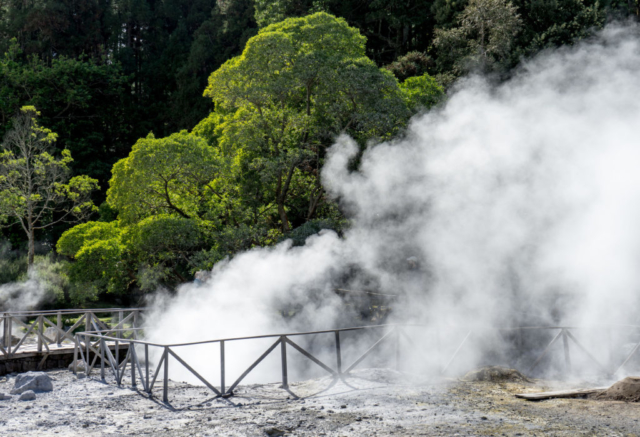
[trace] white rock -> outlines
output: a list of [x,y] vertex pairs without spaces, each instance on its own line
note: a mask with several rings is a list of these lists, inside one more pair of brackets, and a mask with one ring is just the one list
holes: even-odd
[[19,400],[22,401],[34,400],[36,399],[36,395],[34,391],[30,390],[27,390],[20,395]]
[[45,392],[46,391],[53,391],[53,386],[51,378],[45,372],[27,372],[19,375],[15,378],[15,382],[13,390],[11,390],[11,394],[20,394],[29,390]]
[[9,396],[4,393],[0,393],[0,400],[7,400],[11,399],[11,396]]
[[[83,372],[86,370],[84,361],[80,360],[77,360],[76,363],[76,370],[79,372]],[[73,361],[68,367],[69,371],[73,371]]]

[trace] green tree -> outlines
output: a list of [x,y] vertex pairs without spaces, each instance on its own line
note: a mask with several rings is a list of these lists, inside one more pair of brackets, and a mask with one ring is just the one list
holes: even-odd
[[37,121],[37,112],[35,107],[22,107],[20,114],[13,121],[13,128],[5,135],[0,156],[0,215],[6,219],[12,219],[17,221],[28,238],[28,266],[33,266],[35,251],[35,232],[51,227],[60,222],[73,222],[81,220],[88,216],[95,208],[90,199],[91,192],[98,188],[97,181],[86,176],[77,176],[70,178],[69,164],[73,161],[69,150],[63,150],[61,157],[55,158],[53,146],[57,136],[50,130],[39,125]]
[[[222,121],[217,127],[219,148],[239,154],[244,175],[248,178],[259,178],[259,184],[267,193],[260,193],[276,208],[282,233],[291,230],[289,210],[291,206],[290,197],[294,186],[311,185],[306,211],[297,211],[299,225],[313,217],[324,196],[318,177],[325,150],[339,132],[347,131],[362,141],[393,134],[406,120],[409,115],[396,80],[390,72],[379,69],[365,54],[365,38],[343,20],[322,12],[299,18],[290,18],[261,29],[257,35],[249,40],[242,55],[228,61],[210,76],[205,95],[212,98]],[[259,185],[245,179],[243,185]]]
[[117,222],[87,222],[76,226],[64,232],[57,243],[57,252],[73,260],[68,269],[68,276],[73,285],[69,293],[72,305],[80,305],[87,301],[96,300],[102,291],[117,293],[126,292],[133,275],[127,268],[124,261],[125,249],[122,239],[122,231]]
[[215,148],[210,147],[202,137],[182,131],[165,138],[157,139],[151,134],[135,143],[128,157],[121,160],[114,165],[108,193],[108,203],[119,212],[119,217],[125,225],[134,224],[148,217],[163,214],[175,215],[186,219],[206,219],[219,218],[224,220],[228,203],[233,201],[229,197],[222,179],[225,170],[224,161]]
[[74,156],[72,171],[76,174],[86,174],[99,180],[105,186],[112,166],[118,158],[126,156],[132,142],[132,128],[125,116],[127,109],[126,86],[127,80],[118,64],[102,64],[91,59],[76,59],[60,56],[50,61],[45,61],[34,55],[26,56],[14,40],[0,61],[0,136],[11,127],[10,119],[22,106],[29,105],[39,108],[41,122],[59,135],[57,143],[58,150],[68,149]]
[[453,70],[457,75],[471,70],[494,71],[504,67],[514,45],[515,37],[521,27],[522,23],[515,7],[506,0],[471,0],[467,6],[457,19],[457,26],[447,30],[438,30],[433,43],[438,52],[438,62],[447,69]]
[[400,84],[400,88],[405,99],[406,105],[414,112],[418,112],[419,110],[431,108],[444,98],[444,90],[442,86],[437,83],[436,79],[426,74],[419,76],[408,77],[404,82]]

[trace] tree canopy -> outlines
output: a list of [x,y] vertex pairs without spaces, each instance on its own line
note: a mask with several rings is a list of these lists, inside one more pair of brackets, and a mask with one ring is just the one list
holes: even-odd
[[92,190],[97,188],[97,181],[86,176],[70,177],[69,164],[73,161],[70,152],[65,149],[59,158],[55,157],[52,145],[58,136],[50,130],[39,125],[37,118],[39,114],[33,106],[22,107],[20,114],[13,119],[13,127],[4,137],[0,159],[0,217],[11,224],[17,224],[21,227],[28,239],[28,266],[33,265],[35,253],[35,231],[48,228],[60,222],[76,222],[82,220],[95,208],[89,197]]
[[[0,205],[8,227],[2,232],[15,246],[28,245],[29,262],[34,262],[34,241],[41,240],[68,260],[48,270],[67,272],[69,281],[63,294],[79,305],[106,293],[129,297],[162,286],[171,288],[236,252],[291,238],[297,244],[321,229],[341,230],[346,223],[339,206],[326,197],[319,178],[326,151],[340,133],[349,133],[361,147],[400,134],[413,114],[430,109],[446,98],[445,90],[461,76],[470,72],[490,73],[496,81],[505,80],[520,60],[546,48],[571,44],[592,34],[610,18],[638,17],[638,2],[579,0],[538,1],[508,0],[224,0],[123,1],[119,0],[43,0],[36,2],[0,1],[0,137],[6,137],[0,172]],[[32,159],[41,183],[34,193],[18,189],[25,162]],[[26,132],[33,134],[39,149],[26,159],[18,144],[31,142]],[[90,215],[93,221],[71,227],[64,221]],[[39,116],[32,110],[27,120],[20,107],[38,107]]]

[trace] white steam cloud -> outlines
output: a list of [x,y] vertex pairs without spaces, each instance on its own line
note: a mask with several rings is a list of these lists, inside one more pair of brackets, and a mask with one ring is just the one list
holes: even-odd
[[[310,238],[304,247],[291,247],[287,242],[273,248],[251,250],[215,267],[212,278],[203,286],[187,285],[151,314],[148,332],[151,341],[170,343],[298,330],[329,329],[353,322],[334,288],[339,285],[401,295],[390,321],[411,321],[437,326],[515,326],[557,324],[637,323],[640,277],[640,142],[637,131],[640,121],[640,42],[639,27],[611,25],[595,38],[574,47],[547,53],[525,63],[514,78],[495,87],[479,76],[462,81],[443,107],[414,118],[403,138],[368,147],[354,172],[349,170],[350,161],[358,156],[358,147],[347,137],[340,137],[331,150],[322,174],[325,187],[345,208],[353,224],[343,239],[328,231]],[[212,363],[207,351],[185,352],[190,363],[202,356],[202,368]],[[262,351],[253,348],[238,350],[236,358],[250,361]],[[284,320],[278,310],[295,306],[295,317]]]
[[28,274],[28,279],[22,282],[15,282],[0,285],[0,309],[4,311],[23,311],[34,310],[46,297],[46,290],[38,279],[35,270]]

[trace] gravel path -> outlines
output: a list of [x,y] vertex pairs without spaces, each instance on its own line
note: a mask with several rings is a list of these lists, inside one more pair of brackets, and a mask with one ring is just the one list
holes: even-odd
[[[483,436],[573,436],[580,435],[603,436],[640,436],[640,404],[584,399],[562,399],[534,402],[517,399],[512,394],[526,391],[531,392],[561,388],[548,382],[521,383],[465,382],[454,380],[410,384],[393,370],[369,369],[355,372],[354,376],[334,384],[328,378],[292,383],[290,393],[273,384],[241,386],[230,399],[215,399],[207,389],[171,381],[170,406],[126,387],[118,388],[111,377],[104,384],[95,373],[91,378],[77,379],[68,371],[48,371],[54,381],[54,392],[38,394],[36,401],[18,401],[16,396],[0,401],[0,435],[64,435],[174,435],[273,436],[282,435],[301,436],[418,436],[478,435]],[[0,392],[8,393],[13,386],[12,377],[0,385]],[[160,389],[155,389],[156,396],[161,396]]]

